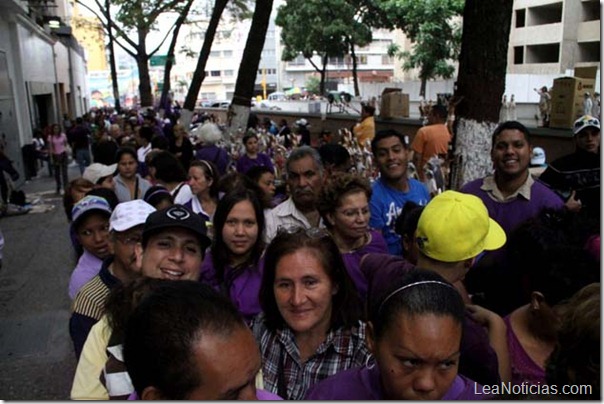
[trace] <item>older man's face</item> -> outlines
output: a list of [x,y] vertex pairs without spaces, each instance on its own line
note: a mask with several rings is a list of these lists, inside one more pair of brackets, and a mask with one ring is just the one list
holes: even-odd
[[287,182],[294,202],[297,207],[302,210],[313,208],[319,196],[323,182],[323,176],[319,167],[311,156],[305,156],[298,160],[292,161],[289,165],[288,179]]

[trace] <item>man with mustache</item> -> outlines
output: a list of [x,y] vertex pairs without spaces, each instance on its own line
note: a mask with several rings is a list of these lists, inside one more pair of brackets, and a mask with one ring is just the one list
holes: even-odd
[[324,171],[319,153],[310,146],[303,146],[293,150],[286,163],[287,183],[290,193],[290,197],[272,210],[266,213],[265,241],[268,245],[275,236],[280,228],[302,227],[307,228],[323,226],[316,204],[324,182]]
[[111,255],[103,261],[99,274],[86,283],[76,295],[69,327],[76,354],[78,359],[91,328],[99,321],[103,314],[105,301],[111,289],[116,285],[123,282],[128,282],[140,276],[140,268],[136,267],[135,245],[141,241],[143,226],[148,215],[156,209],[142,200],[127,201],[117,205],[109,220],[109,251]]

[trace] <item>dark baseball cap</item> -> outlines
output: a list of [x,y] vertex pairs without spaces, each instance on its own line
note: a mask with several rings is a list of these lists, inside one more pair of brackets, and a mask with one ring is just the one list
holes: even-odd
[[151,235],[158,233],[161,230],[168,228],[181,228],[186,229],[194,233],[198,238],[204,250],[211,244],[211,240],[207,235],[207,229],[204,220],[199,216],[186,207],[181,205],[175,205],[156,211],[150,214],[145,222],[142,235],[142,243],[145,247]]

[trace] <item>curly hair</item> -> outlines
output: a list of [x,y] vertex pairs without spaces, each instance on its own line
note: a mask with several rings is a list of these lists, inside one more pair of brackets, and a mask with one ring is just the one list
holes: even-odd
[[345,173],[334,175],[323,187],[317,204],[317,208],[326,226],[331,228],[331,225],[326,218],[327,214],[334,213],[336,209],[341,205],[341,201],[344,196],[352,193],[363,192],[366,196],[368,201],[371,199],[372,191],[369,181],[365,178],[357,174],[352,174]]

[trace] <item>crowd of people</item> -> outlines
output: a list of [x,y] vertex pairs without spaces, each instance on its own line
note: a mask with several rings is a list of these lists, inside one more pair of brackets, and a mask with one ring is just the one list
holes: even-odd
[[[410,139],[393,129],[376,130],[365,121],[374,114],[371,107],[364,109],[363,127],[343,130],[342,145],[321,133],[321,144],[314,148],[302,139],[308,129],[251,117],[247,131],[228,136],[211,117],[194,117],[194,129],[184,127],[175,113],[162,121],[153,113],[106,114],[101,110],[77,120],[66,134],[58,124],[48,136],[58,193],[62,191],[76,263],[67,290],[73,302],[69,329],[78,363],[71,392],[72,399],[163,399],[460,400],[493,398],[493,386],[560,386],[585,386],[575,398],[600,399],[600,162],[600,122],[588,115],[575,122],[576,152],[552,162],[538,179],[529,172],[534,143],[529,130],[517,121],[502,122],[492,133],[492,174],[465,184],[459,191],[429,189],[423,176],[411,178],[412,161],[420,171],[431,158],[446,154],[451,137],[446,106],[434,106],[426,126]],[[62,169],[67,146],[71,146],[82,176],[68,182]],[[550,389],[523,389],[515,398],[562,397]],[[79,133],[87,137],[86,154]]]

